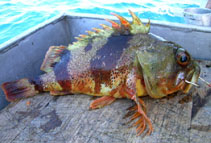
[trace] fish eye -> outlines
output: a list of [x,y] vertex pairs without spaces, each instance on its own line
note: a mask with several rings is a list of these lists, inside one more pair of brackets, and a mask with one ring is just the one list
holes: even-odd
[[176,55],[177,61],[179,65],[183,66],[187,66],[189,64],[190,58],[189,54],[187,52],[183,51],[178,51]]

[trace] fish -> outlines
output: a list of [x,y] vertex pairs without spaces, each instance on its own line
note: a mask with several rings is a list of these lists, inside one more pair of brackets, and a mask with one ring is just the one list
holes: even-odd
[[76,37],[77,41],[72,43],[67,46],[51,46],[46,54],[40,69],[46,73],[33,78],[25,78],[15,81],[6,82],[1,85],[7,100],[11,102],[34,96],[39,93],[48,92],[53,96],[77,94],[85,94],[99,97],[90,104],[90,109],[98,109],[110,104],[119,98],[126,98],[135,102],[135,105],[129,109],[130,114],[130,120],[135,122],[133,124],[136,128],[137,135],[145,134],[150,135],[153,131],[153,126],[151,121],[147,115],[147,108],[144,102],[140,97],[149,96],[156,99],[164,97],[179,91],[184,93],[188,93],[193,85],[197,83],[200,73],[200,67],[187,51],[179,45],[170,41],[163,41],[150,33],[150,19],[147,24],[143,24],[139,18],[130,9],[129,12],[132,18],[132,22],[115,13],[110,13],[119,19],[119,23],[109,19],[105,19],[112,25],[110,26],[101,23],[102,28],[93,28],[93,31],[87,31],[88,35],[80,35]]

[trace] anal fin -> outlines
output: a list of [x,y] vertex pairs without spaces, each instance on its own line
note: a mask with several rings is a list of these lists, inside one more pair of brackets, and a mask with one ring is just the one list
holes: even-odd
[[67,47],[63,46],[51,46],[47,52],[45,56],[45,58],[42,64],[40,69],[43,71],[48,72],[52,71],[54,65],[59,61],[61,56],[63,53],[66,48],[67,50]]
[[109,105],[115,101],[117,99],[115,97],[109,96],[104,96],[102,97],[101,97],[93,101],[90,106],[90,109],[96,109],[101,108],[107,105]]

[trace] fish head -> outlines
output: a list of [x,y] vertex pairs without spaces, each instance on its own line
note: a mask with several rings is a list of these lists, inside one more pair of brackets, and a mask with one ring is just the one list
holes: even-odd
[[164,42],[160,41],[150,45],[140,47],[136,53],[139,65],[140,72],[142,73],[147,93],[154,98],[160,98],[179,91],[186,93],[191,89],[192,84],[185,82],[189,81],[193,83],[197,83],[200,73],[200,68],[196,61],[195,61],[187,51],[180,46],[172,42]]

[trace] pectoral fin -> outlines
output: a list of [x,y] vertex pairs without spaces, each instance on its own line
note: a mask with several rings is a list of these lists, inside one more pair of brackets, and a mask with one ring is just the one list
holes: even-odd
[[67,47],[63,46],[51,46],[47,52],[44,60],[42,64],[40,69],[43,71],[48,72],[52,71],[54,65],[58,62],[59,62],[60,58],[62,55],[65,49],[67,49]]

